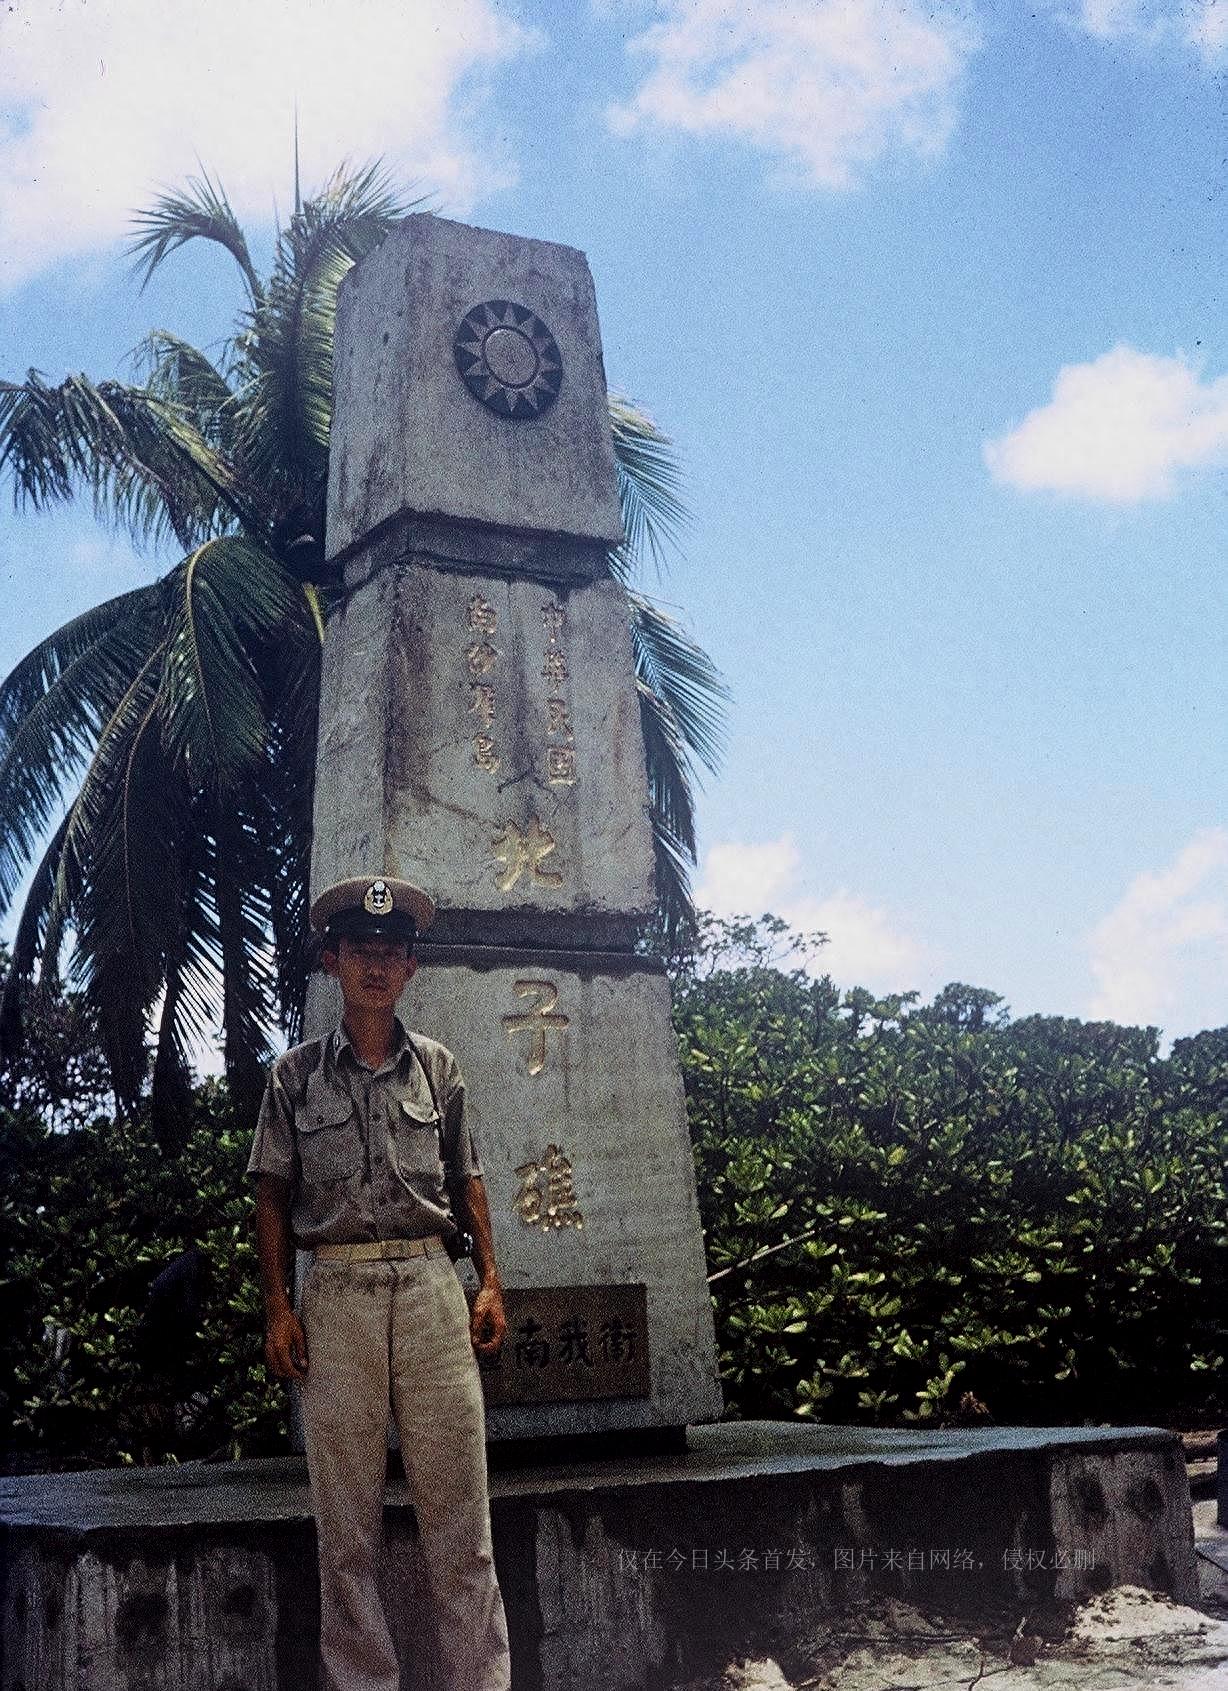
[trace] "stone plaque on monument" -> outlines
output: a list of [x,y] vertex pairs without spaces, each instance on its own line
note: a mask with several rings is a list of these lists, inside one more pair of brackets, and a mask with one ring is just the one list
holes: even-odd
[[[603,1398],[646,1398],[649,1390],[646,1289],[641,1283],[505,1290],[508,1337],[498,1359],[480,1364],[487,1404],[567,1402]],[[542,1168],[541,1183],[546,1186],[553,1173],[549,1160]]]
[[[416,215],[352,271],[340,291],[328,519],[329,555],[343,563],[346,595],[329,622],[324,656],[312,877],[314,888],[353,873],[386,871],[423,884],[439,905],[401,1016],[454,1050],[464,1071],[508,1301],[509,1336],[500,1369],[486,1372],[491,1439],[687,1424],[717,1417],[722,1405],[685,1107],[664,973],[633,946],[653,901],[653,861],[639,708],[624,595],[603,570],[606,551],[622,537],[594,291],[582,253]],[[316,978],[307,1031],[324,1031],[338,1012],[332,982]]]

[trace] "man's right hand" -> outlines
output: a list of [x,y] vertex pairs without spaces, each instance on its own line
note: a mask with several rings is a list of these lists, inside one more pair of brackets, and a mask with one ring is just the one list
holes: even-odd
[[306,1337],[298,1317],[292,1309],[286,1308],[269,1317],[266,1328],[265,1353],[267,1363],[272,1372],[281,1379],[300,1380],[306,1377],[308,1362]]

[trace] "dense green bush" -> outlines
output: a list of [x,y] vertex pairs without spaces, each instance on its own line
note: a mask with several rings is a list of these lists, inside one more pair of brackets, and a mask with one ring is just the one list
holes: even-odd
[[[0,1344],[0,1413],[9,1429],[8,1467],[51,1468],[258,1454],[286,1447],[286,1391],[265,1376],[250,1201],[242,1171],[250,1148],[251,1124],[232,1121],[224,1088],[212,1082],[197,1091],[191,1134],[182,1157],[170,1160],[155,1145],[145,1123],[115,1123],[108,1114],[63,1129],[28,1111],[0,1111],[0,1283],[6,1314]],[[183,1306],[169,1308],[158,1328],[143,1318],[151,1283],[181,1252],[196,1247],[185,1267],[199,1269],[197,1310],[189,1281]]]
[[[769,918],[758,924],[706,923],[695,949],[670,964],[729,1413],[891,1423],[991,1414],[998,1422],[1223,1418],[1228,1402],[1227,1030],[1180,1041],[1161,1059],[1154,1031],[1039,1017],[1011,1020],[993,993],[956,985],[928,1003],[839,991],[796,966],[796,938]],[[28,1033],[21,1061],[0,1068],[0,1411],[10,1429],[7,1464],[42,1468],[261,1454],[287,1447],[286,1389],[266,1377],[246,1164],[252,1123],[234,1119],[223,1085],[198,1087],[185,1152],[172,1158],[157,1148],[144,1121],[116,1122],[87,1019],[71,996],[51,995]],[[153,1277],[190,1248],[204,1276],[159,1331],[141,1319]]]
[[1228,1327],[1228,1216],[1224,1213],[1228,1032],[1199,1034],[1160,1059],[1156,1031],[1041,1017],[1011,1021],[995,994],[955,984],[921,1007],[912,995],[880,1000],[772,961],[794,945],[780,922],[706,924],[695,952],[674,962],[676,1012],[728,1403],[734,1414],[893,1421],[990,1413],[998,1422],[1195,1418],[1223,1414]]

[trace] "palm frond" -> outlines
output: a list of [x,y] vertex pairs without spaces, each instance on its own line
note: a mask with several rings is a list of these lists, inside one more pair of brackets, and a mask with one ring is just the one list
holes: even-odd
[[673,443],[642,409],[620,395],[610,394],[608,404],[625,538],[624,545],[610,554],[611,573],[629,585],[647,553],[660,577],[689,515],[679,493],[681,474]]
[[667,938],[673,938],[694,919],[689,873],[696,857],[694,802],[688,759],[676,719],[668,702],[642,678],[637,681],[649,795],[648,809],[653,839],[658,914]]
[[243,459],[251,477],[271,480],[281,488],[283,499],[300,500],[322,488],[326,475],[332,399],[332,342],[337,288],[352,262],[326,229],[317,230],[314,250],[302,253],[306,266],[302,274],[275,274],[247,351],[252,375],[241,391]]
[[[146,661],[156,638],[158,608],[156,587],[123,596],[120,619],[100,619],[89,627],[105,629],[86,646],[72,634],[64,640],[52,635],[54,654],[32,655],[23,677],[11,676],[0,691],[0,911],[8,907],[26,865],[63,800],[66,787],[91,756],[103,726]],[[29,701],[22,716],[14,715],[19,700]],[[48,683],[40,695],[33,691],[37,680]]]
[[728,689],[710,658],[669,613],[634,587],[647,556],[661,575],[688,515],[679,493],[680,472],[673,444],[644,411],[619,395],[611,395],[608,403],[625,536],[624,544],[608,553],[608,570],[626,592],[646,754],[659,912],[668,936],[693,919],[689,871],[696,857],[692,757],[715,773],[723,750]]
[[39,642],[13,669],[0,685],[0,735],[6,735],[26,714],[32,706],[79,657],[158,590],[145,585],[114,597],[72,619]]
[[271,691],[276,702],[271,715],[267,776],[260,789],[261,809],[255,823],[270,855],[270,918],[278,971],[278,997],[283,1030],[292,1042],[300,1037],[309,970],[309,886],[321,655],[319,641],[303,638],[287,641],[277,654],[277,668]]
[[242,396],[248,423],[245,456],[254,477],[293,474],[292,493],[300,497],[321,488],[326,474],[332,399],[332,354],[337,291],[350,266],[375,248],[416,203],[396,196],[378,163],[356,172],[342,166],[320,192],[297,209],[280,237],[267,296],[251,314],[245,348],[253,375]]
[[198,431],[215,451],[226,454],[233,450],[232,438],[235,397],[224,370],[191,344],[165,330],[155,330],[145,337],[132,354],[132,362],[144,378],[144,391],[181,409],[192,418]]
[[133,221],[138,231],[129,244],[128,252],[135,260],[134,269],[143,290],[158,267],[170,254],[195,239],[216,243],[232,254],[242,273],[252,303],[260,298],[261,289],[244,234],[221,185],[202,172],[199,177],[189,178],[182,190],[162,193],[150,208],[134,213]]
[[215,824],[217,863],[214,890],[222,964],[224,1053],[227,1081],[239,1112],[255,1114],[263,1088],[265,1066],[272,1056],[267,1032],[275,1020],[276,973],[268,939],[271,915],[268,893],[267,860],[263,842],[249,815],[229,805],[217,813]]
[[68,826],[67,814],[54,833],[30,882],[13,942],[9,969],[0,998],[0,1057],[12,1057],[20,1049],[22,1037],[23,1006],[34,970],[41,953],[43,971],[49,988],[58,970],[58,955],[50,958],[42,948],[49,911]]
[[121,956],[108,955],[95,966],[78,974],[97,1019],[99,1042],[106,1059],[118,1111],[123,1117],[132,1118],[138,1113],[148,1072],[147,1027],[151,1006],[133,994],[131,976],[127,961]]
[[661,606],[635,590],[627,591],[636,673],[667,704],[677,728],[680,747],[694,753],[711,772],[717,773],[723,753],[729,690],[709,656]]
[[136,743],[147,727],[157,695],[162,647],[151,652],[104,725],[80,791],[68,813],[54,890],[48,904],[43,946],[45,956],[58,956],[70,921],[75,934],[70,977],[84,991],[98,1013],[100,1037],[120,1107],[132,1109],[144,1082],[144,1026],[156,989],[156,971],[150,967],[150,947],[143,947],[134,955],[129,948],[131,907],[128,900],[114,898],[114,873],[100,872],[100,865],[115,865],[114,840]]
[[[84,889],[90,885],[95,856],[103,847],[101,836],[121,800],[135,739],[148,728],[158,692],[160,664],[165,646],[157,645],[147,656],[115,705],[100,731],[83,783],[67,814],[65,836],[53,896],[48,905],[48,932],[44,944],[57,954],[66,926],[72,921],[80,940]],[[123,920],[127,916],[126,900],[120,907]]]
[[211,1042],[222,1022],[222,955],[214,892],[217,869],[217,855],[208,806],[195,806],[193,840],[185,861],[184,896],[174,924],[174,954],[168,948],[167,967],[168,998],[173,988],[177,999],[173,1011],[173,1036],[180,1059],[185,1066]]
[[74,912],[76,943],[74,967],[87,967],[94,981],[120,959],[127,963],[129,995],[145,1009],[151,1008],[163,981],[168,929],[173,928],[180,890],[179,865],[187,831],[188,808],[183,781],[170,778],[159,753],[154,692],[122,749],[115,782],[100,805],[91,833],[89,874]]
[[306,581],[302,588],[305,601],[309,608],[321,648],[325,640],[325,623],[323,606],[319,589],[315,584]]
[[[353,262],[375,250],[395,224],[426,205],[425,195],[405,199],[393,188],[391,176],[378,159],[360,168],[344,162],[334,171],[318,194],[312,196],[295,216],[301,220],[301,228],[293,219],[286,235],[291,249],[302,241],[309,248],[313,243],[313,231],[318,225],[331,227]],[[300,274],[304,267],[301,257],[295,257],[290,268]]]
[[25,383],[0,382],[0,473],[7,469],[13,479],[15,504],[41,508],[71,499],[79,490],[91,491],[98,516],[120,522],[139,541],[157,540],[171,532],[185,549],[234,521],[259,528],[226,457],[212,446],[183,406],[141,387],[110,381],[95,384],[79,374],[51,387],[39,371],[29,371]]
[[[183,976],[178,953],[167,949],[167,983],[158,1020],[150,1085],[149,1117],[155,1142],[166,1153],[173,1154],[182,1148],[190,1129],[194,1076],[193,1067],[182,1051],[180,1012]],[[199,891],[188,894],[199,902]]]
[[690,876],[694,853],[669,830],[658,812],[653,809],[650,813],[654,851],[655,888],[658,914],[664,939],[669,942],[688,929],[695,920],[695,913]]
[[190,1118],[193,1059],[221,1018],[218,984],[220,974],[219,943],[209,877],[215,865],[213,845],[195,817],[182,854],[182,894],[175,908],[161,912],[166,935],[164,999],[158,1023],[150,1098],[150,1119],[155,1138],[164,1149],[175,1150],[182,1144]]
[[688,761],[676,720],[667,701],[642,679],[637,682],[649,793],[650,817],[657,821],[675,844],[693,862],[695,857],[694,796],[689,774]]
[[267,552],[239,537],[226,536],[209,541],[178,566],[170,578],[171,602],[164,684],[160,703],[163,746],[173,765],[183,771],[196,790],[206,785],[221,792],[264,763],[267,729],[264,691],[254,655],[261,646],[276,640],[289,618],[306,616],[299,586]]

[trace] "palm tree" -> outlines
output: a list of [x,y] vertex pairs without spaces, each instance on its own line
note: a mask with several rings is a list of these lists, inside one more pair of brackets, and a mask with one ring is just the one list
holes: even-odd
[[[375,167],[338,171],[279,231],[269,278],[258,277],[246,240],[223,190],[204,175],[139,214],[131,249],[143,285],[171,253],[195,239],[223,245],[236,262],[245,295],[236,332],[216,361],[167,331],[154,331],[138,350],[138,381],[0,381],[0,464],[12,475],[16,504],[40,508],[89,491],[98,515],[146,543],[174,542],[184,556],[162,577],[89,610],[45,638],[0,685],[0,916],[28,879],[0,1010],[0,1038],[19,1040],[22,1002],[56,980],[68,944],[73,979],[94,1005],[119,1107],[134,1109],[145,1085],[153,1036],[153,1114],[163,1143],[175,1143],[190,1083],[190,1052],[221,1023],[227,1079],[245,1104],[257,1096],[274,1026],[298,1035],[305,987],[306,911],[320,650],[333,583],[323,560],[335,300],[342,277],[410,210]],[[710,660],[666,613],[633,586],[645,557],[658,562],[683,518],[671,445],[640,409],[614,398],[610,408],[627,540],[607,561],[627,594],[648,763],[659,903],[667,925],[686,920],[694,853],[692,760],[716,767],[726,691]]]

